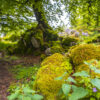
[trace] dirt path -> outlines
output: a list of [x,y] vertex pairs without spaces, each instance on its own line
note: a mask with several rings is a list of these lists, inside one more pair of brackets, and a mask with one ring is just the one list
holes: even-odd
[[7,66],[10,64],[8,62],[1,60],[0,61],[0,100],[7,100],[7,94],[8,96],[7,90],[11,82],[15,80],[13,79],[12,76],[7,69]]

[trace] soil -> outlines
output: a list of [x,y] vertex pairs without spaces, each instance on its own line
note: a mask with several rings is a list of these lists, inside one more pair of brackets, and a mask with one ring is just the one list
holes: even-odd
[[14,79],[10,72],[9,72],[7,68],[9,64],[9,62],[1,60],[0,61],[0,100],[7,100],[7,96],[8,94],[7,90],[10,84],[10,83],[14,81]]

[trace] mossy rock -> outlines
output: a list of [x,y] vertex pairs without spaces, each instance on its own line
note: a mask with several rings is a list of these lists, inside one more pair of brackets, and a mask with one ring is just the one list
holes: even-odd
[[[94,71],[90,69],[88,65],[84,64],[83,64],[81,65],[80,65],[75,68],[75,72],[78,72],[85,71],[89,73],[89,76],[91,73],[91,78],[100,78],[100,74],[95,73]],[[93,60],[86,61],[89,63],[90,63],[95,67],[100,70],[100,61],[96,62],[98,61],[91,59]]]
[[57,41],[58,37],[57,32],[53,30],[49,29],[46,29],[45,34],[44,32],[45,41],[49,42],[50,41]]
[[36,78],[35,84],[34,87],[36,91],[39,91],[43,96],[44,94],[45,100],[58,100],[57,97],[56,97],[62,85],[63,82],[64,84],[64,79],[60,81],[59,80],[55,80],[55,78],[62,76],[64,73],[65,72],[66,72],[67,70],[68,74],[66,74],[64,78],[67,78],[69,75],[72,67],[71,66],[71,65],[66,58],[62,55],[58,53],[57,53],[53,54],[54,55],[48,57],[41,63],[41,67],[38,72]]
[[68,46],[72,46],[77,44],[78,40],[78,38],[68,37],[67,37],[63,39],[62,44],[64,47]]
[[51,47],[51,52],[52,54],[57,53],[64,53],[64,48],[63,50],[62,46],[58,45],[54,46]]
[[70,57],[72,62],[74,65],[75,66],[82,64],[84,61],[92,59],[96,59],[98,55],[97,52],[98,54],[97,49],[97,47],[95,45],[91,44],[83,44],[78,46],[77,46],[73,49],[71,51]]

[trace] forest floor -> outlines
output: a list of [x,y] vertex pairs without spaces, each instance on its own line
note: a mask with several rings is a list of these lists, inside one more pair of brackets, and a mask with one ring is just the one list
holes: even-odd
[[7,92],[8,88],[11,83],[16,82],[16,79],[14,78],[12,73],[8,71],[10,70],[8,70],[10,65],[11,68],[11,66],[21,64],[22,63],[26,65],[30,65],[31,63],[31,65],[36,64],[40,62],[40,57],[33,57],[27,56],[29,57],[21,57],[21,59],[19,60],[9,60],[9,57],[8,60],[2,59],[0,59],[0,100],[7,100],[7,96],[9,95],[9,92]]
[[7,68],[9,64],[9,62],[2,60],[0,60],[0,100],[7,100],[7,98],[6,98],[8,94],[7,92],[8,86],[9,88],[10,83],[14,81],[14,79],[10,72],[9,72]]

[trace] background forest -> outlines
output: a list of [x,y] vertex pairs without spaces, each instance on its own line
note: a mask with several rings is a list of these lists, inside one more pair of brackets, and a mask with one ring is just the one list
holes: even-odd
[[0,100],[100,100],[100,0],[0,0]]

